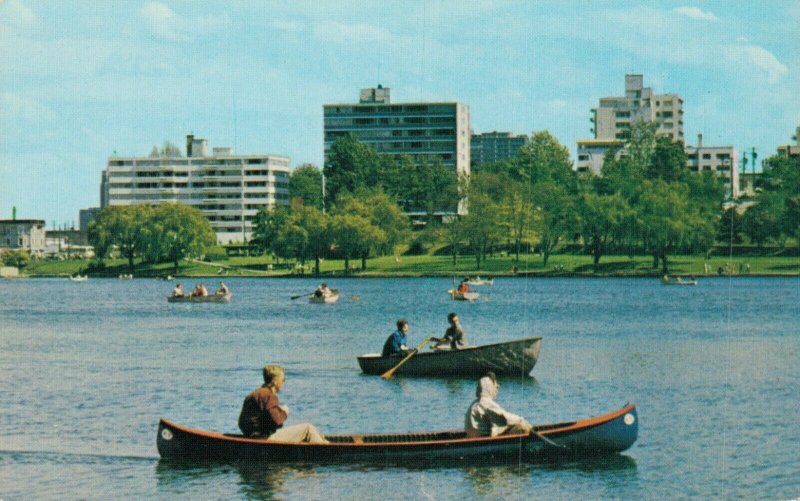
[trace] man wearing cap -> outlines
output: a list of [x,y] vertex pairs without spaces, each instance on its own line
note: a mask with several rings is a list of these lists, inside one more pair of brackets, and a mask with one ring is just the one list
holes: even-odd
[[499,388],[494,372],[489,372],[479,380],[476,390],[476,399],[471,405],[465,416],[465,434],[468,438],[530,433],[532,426],[522,417],[506,411],[494,401]]

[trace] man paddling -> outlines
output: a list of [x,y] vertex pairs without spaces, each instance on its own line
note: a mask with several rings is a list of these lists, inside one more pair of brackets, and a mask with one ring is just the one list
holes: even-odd
[[396,322],[397,330],[390,335],[385,341],[382,352],[382,356],[385,357],[408,352],[407,343],[407,333],[409,329],[408,323],[405,319],[401,319]]
[[504,410],[501,406],[494,401],[499,390],[499,385],[493,372],[487,372],[487,374],[479,380],[476,390],[476,400],[472,402],[465,416],[465,435],[470,438],[503,435],[530,433],[532,426],[522,417]]
[[458,349],[466,346],[466,336],[458,316],[454,311],[448,314],[448,320],[449,326],[445,333],[444,337],[439,339],[433,339],[437,342],[432,347],[432,349],[438,349],[443,345],[449,344],[451,349]]

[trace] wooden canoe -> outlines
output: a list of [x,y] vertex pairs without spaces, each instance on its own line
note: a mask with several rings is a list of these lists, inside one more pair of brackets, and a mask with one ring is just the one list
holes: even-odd
[[335,303],[339,300],[340,294],[338,289],[330,289],[330,294],[319,296],[317,296],[313,293],[309,295],[309,302],[317,304],[331,304]]
[[[482,376],[489,370],[498,375],[528,375],[535,365],[539,355],[541,346],[541,337],[533,337],[514,341],[480,346],[471,346],[453,350],[446,349],[420,352],[412,357],[397,370],[396,375],[459,376]],[[381,375],[398,364],[403,357],[399,355],[383,357],[379,354],[366,354],[358,357],[358,362],[363,372],[375,375]]]
[[194,429],[161,418],[157,434],[157,447],[162,459],[182,461],[260,461],[276,463],[296,462],[333,463],[368,461],[372,463],[396,460],[453,460],[460,461],[478,458],[487,463],[503,460],[516,461],[520,458],[530,462],[542,457],[563,456],[583,457],[613,454],[626,450],[636,441],[638,433],[638,418],[635,405],[630,404],[618,410],[602,416],[570,422],[536,425],[530,434],[506,435],[491,437],[466,438],[464,431],[425,432],[419,433],[326,435],[329,444],[290,443]]
[[229,302],[232,296],[231,292],[224,294],[211,294],[207,296],[203,296],[187,294],[182,296],[177,296],[171,295],[167,297],[168,302],[173,303],[195,302],[196,303],[225,303]]

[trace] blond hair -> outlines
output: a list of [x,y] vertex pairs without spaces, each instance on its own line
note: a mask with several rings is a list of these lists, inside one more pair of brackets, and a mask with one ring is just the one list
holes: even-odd
[[281,377],[285,377],[284,369],[280,366],[276,365],[265,365],[263,369],[263,373],[264,383],[268,386],[272,387],[275,380]]

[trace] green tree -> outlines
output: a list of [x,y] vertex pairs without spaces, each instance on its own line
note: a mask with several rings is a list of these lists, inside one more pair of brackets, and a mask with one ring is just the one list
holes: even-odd
[[332,216],[331,223],[332,237],[336,251],[343,256],[345,273],[350,273],[350,259],[361,257],[368,254],[371,248],[376,242],[380,243],[385,242],[386,237],[384,232],[379,228],[371,224],[367,218],[357,215],[339,213]]
[[501,207],[493,195],[498,188],[496,175],[480,172],[463,181],[466,183],[464,190],[467,194],[469,212],[462,220],[463,233],[476,259],[476,268],[480,269],[482,260],[485,259],[488,249],[501,235],[501,227],[497,225],[501,218]]
[[322,173],[317,167],[311,164],[302,164],[295,169],[292,173],[289,180],[289,195],[291,199],[300,198],[305,206],[322,210]]
[[584,242],[593,258],[594,271],[598,270],[600,259],[607,251],[609,244],[620,234],[622,225],[630,215],[631,211],[630,207],[620,194],[604,195],[591,192],[586,192],[578,200],[578,212],[580,219],[580,228]]
[[303,231],[306,239],[305,245],[302,248],[302,252],[301,256],[304,264],[306,258],[314,259],[314,271],[315,275],[320,275],[320,259],[325,256],[330,249],[331,243],[331,234],[330,230],[329,217],[314,207],[303,206],[293,212],[291,219],[297,227]]
[[542,251],[543,263],[546,267],[549,257],[564,237],[575,230],[578,224],[578,216],[575,204],[576,196],[562,186],[549,181],[544,181],[535,185],[531,191],[531,198],[537,213],[536,225],[539,236],[539,245]]
[[128,265],[131,272],[134,268],[134,259],[139,256],[146,248],[150,234],[149,222],[154,209],[147,205],[132,205],[130,206],[109,206],[101,210],[90,229],[89,236],[90,244],[94,246],[96,254],[102,259],[112,247],[117,247],[122,257],[128,260]]
[[263,207],[258,212],[254,221],[254,229],[251,238],[250,245],[260,253],[274,252],[274,243],[277,238],[279,230],[286,224],[290,216],[289,208],[282,206],[269,207],[271,208]]
[[199,209],[184,204],[162,203],[153,210],[149,218],[148,244],[157,248],[161,258],[173,262],[175,271],[179,269],[179,261],[188,256],[202,256],[206,250],[216,244],[216,235],[211,226]]
[[13,266],[19,268],[23,268],[29,263],[30,259],[30,255],[27,250],[23,249],[15,249],[7,251],[3,255],[3,263],[7,266]]
[[378,186],[378,168],[380,164],[380,160],[374,149],[362,143],[351,133],[337,139],[331,147],[324,170],[326,191],[325,196],[326,205],[332,205],[341,192],[355,193],[359,188]]
[[181,152],[180,148],[168,141],[165,141],[160,151],[160,157],[168,157],[172,158],[181,156]]
[[743,233],[748,236],[751,242],[762,248],[770,237],[778,237],[781,233],[781,218],[783,214],[783,198],[773,193],[763,193],[758,203],[748,208],[743,216],[742,227]]

